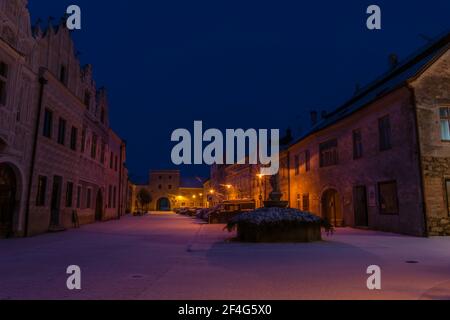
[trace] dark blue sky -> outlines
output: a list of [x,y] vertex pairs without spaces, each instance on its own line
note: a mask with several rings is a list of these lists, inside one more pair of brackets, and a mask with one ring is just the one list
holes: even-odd
[[[128,166],[134,179],[145,180],[149,169],[171,168],[170,153],[173,145],[170,141],[171,132],[178,128],[192,128],[194,120],[202,120],[206,128],[277,128],[308,129],[310,110],[331,110],[352,95],[357,84],[364,85],[388,70],[388,54],[395,53],[404,58],[427,43],[420,35],[433,38],[450,29],[450,0],[404,1],[365,1],[357,0],[335,1],[283,1],[211,0],[203,1],[167,0],[161,1],[127,0],[117,1],[95,0],[29,0],[32,19],[62,16],[69,4],[78,4],[82,10],[82,30],[73,33],[83,63],[93,63],[97,84],[106,86],[109,91],[111,122],[114,129],[128,142]],[[381,6],[383,15],[382,31],[369,31],[366,27],[366,8],[373,3]],[[207,168],[199,167],[182,168],[186,175],[208,175]]]

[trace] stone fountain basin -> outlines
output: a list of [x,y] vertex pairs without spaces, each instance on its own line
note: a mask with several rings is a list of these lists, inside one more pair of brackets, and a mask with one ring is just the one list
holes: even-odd
[[332,227],[323,219],[310,213],[300,211],[295,209],[281,208],[262,208],[249,213],[242,214],[231,220],[227,227],[229,231],[237,230],[237,240],[243,242],[271,243],[284,242],[291,242],[302,243],[313,242],[322,240],[322,226],[328,231],[332,231]]

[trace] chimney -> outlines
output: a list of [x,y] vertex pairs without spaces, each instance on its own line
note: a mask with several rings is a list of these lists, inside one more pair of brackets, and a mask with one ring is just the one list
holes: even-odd
[[399,59],[397,55],[398,54],[393,53],[389,55],[389,64],[391,68],[391,69],[395,69],[398,65],[399,61]]
[[312,126],[315,126],[317,124],[318,120],[318,112],[316,111],[311,111],[311,122]]

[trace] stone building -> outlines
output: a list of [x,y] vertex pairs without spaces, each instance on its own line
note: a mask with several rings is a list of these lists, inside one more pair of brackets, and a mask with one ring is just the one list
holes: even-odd
[[0,183],[2,190],[0,203],[1,221],[0,236],[23,235],[33,235],[52,230],[59,230],[71,227],[75,216],[81,224],[120,217],[125,211],[125,201],[128,196],[127,173],[125,166],[126,144],[109,128],[107,95],[105,89],[97,89],[92,76],[92,67],[88,65],[82,68],[75,54],[74,44],[63,20],[57,27],[50,23],[44,31],[37,25],[32,31],[26,0],[0,0],[0,72],[1,113],[0,134]]
[[[450,35],[446,35],[434,43],[428,46],[403,63],[392,66],[392,70],[365,88],[361,89],[355,96],[331,113],[324,114],[321,120],[313,125],[311,131],[293,143],[280,154],[280,183],[285,199],[289,201],[290,206],[309,211],[326,218],[336,226],[360,227],[419,236],[450,235],[450,49]],[[228,183],[246,187],[245,193],[257,200],[252,188],[258,170],[244,166],[240,169],[216,166],[211,169],[211,184],[217,188]],[[313,119],[317,119],[317,114],[313,114]],[[240,179],[247,179],[243,184]]]
[[145,189],[149,192],[152,200],[149,206],[149,211],[170,211],[175,209],[188,207],[191,208],[201,208],[205,206],[204,198],[203,181],[200,179],[190,179],[182,178],[179,170],[156,170],[149,173],[149,183],[146,185],[135,185],[133,188],[133,193],[132,197],[133,201],[133,207],[132,211],[135,212],[139,210],[139,205],[137,195],[141,189]]

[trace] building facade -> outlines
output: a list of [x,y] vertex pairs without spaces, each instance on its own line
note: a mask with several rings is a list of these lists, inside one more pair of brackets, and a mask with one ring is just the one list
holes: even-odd
[[[282,151],[280,157],[280,185],[285,198],[291,207],[311,212],[326,218],[336,226],[359,227],[418,236],[450,235],[450,35],[446,35],[435,43],[426,47],[405,63],[393,66],[392,71],[360,91],[350,100],[329,114],[323,114],[321,121],[313,124],[312,130]],[[258,201],[260,197],[254,192],[259,169],[255,166],[215,166],[211,170],[211,188],[224,192],[224,187],[243,189],[238,194]],[[267,186],[267,177],[262,177],[262,186]],[[268,192],[260,192],[266,200]],[[318,119],[314,113],[312,119]]]
[[133,207],[132,211],[136,212],[140,210],[140,204],[137,196],[142,189],[147,190],[151,197],[151,202],[148,207],[148,211],[169,211],[181,208],[202,208],[205,206],[204,197],[204,190],[202,185],[202,181],[195,179],[187,180],[182,178],[179,170],[156,170],[149,173],[149,183],[146,185],[136,185],[132,187],[133,193],[132,197],[133,201]]
[[0,93],[2,97],[0,107],[1,118],[0,129],[0,171],[2,190],[0,210],[2,216],[0,236],[12,236],[35,235],[49,231],[70,228],[77,221],[81,224],[117,218],[125,213],[126,206],[128,177],[125,166],[126,144],[109,128],[108,105],[106,90],[97,88],[92,76],[92,66],[81,67],[75,52],[74,44],[63,20],[57,27],[50,23],[44,32],[39,26],[31,29],[26,0],[1,0],[0,5],[0,64],[1,68]]

